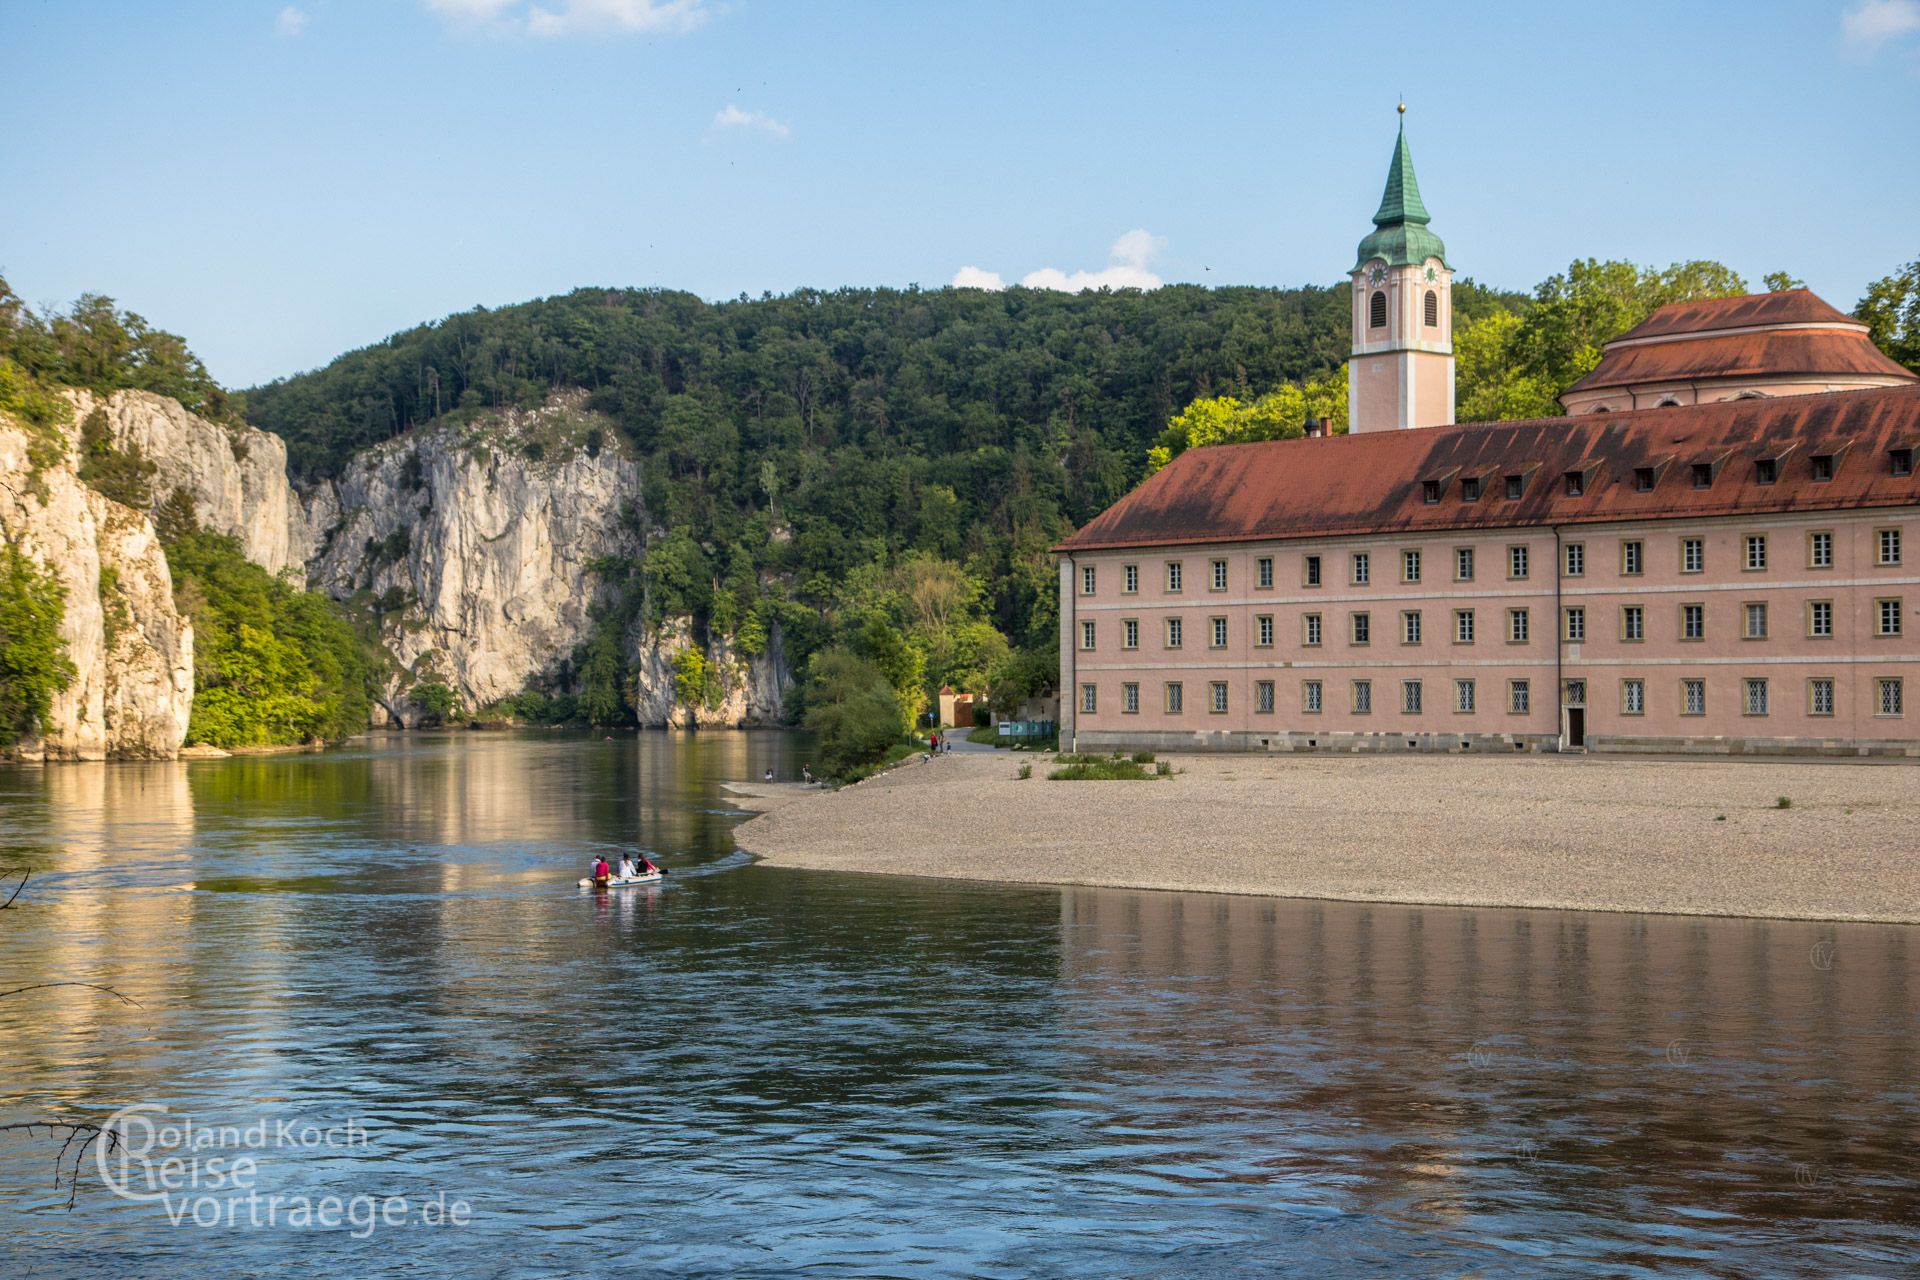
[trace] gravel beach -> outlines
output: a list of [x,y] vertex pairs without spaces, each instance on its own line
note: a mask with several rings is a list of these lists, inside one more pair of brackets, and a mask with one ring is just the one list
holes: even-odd
[[[1920,923],[1920,765],[1532,757],[1174,756],[1175,777],[1145,781],[1059,782],[1046,780],[1052,757],[992,752],[911,763],[840,791],[774,785],[730,785],[741,806],[762,811],[736,831],[740,847],[777,866],[1037,884],[1091,885],[1386,902]],[[1016,778],[1022,763],[1035,766],[1032,779]]]

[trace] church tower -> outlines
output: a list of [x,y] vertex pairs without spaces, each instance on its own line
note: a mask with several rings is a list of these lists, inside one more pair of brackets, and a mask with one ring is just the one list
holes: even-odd
[[1404,131],[1405,104],[1400,104],[1401,124],[1380,206],[1372,218],[1376,228],[1361,241],[1352,272],[1352,347],[1349,365],[1349,420],[1352,433],[1453,424],[1455,413],[1454,359],[1451,342],[1451,271],[1441,239],[1428,228],[1430,216],[1422,201]]

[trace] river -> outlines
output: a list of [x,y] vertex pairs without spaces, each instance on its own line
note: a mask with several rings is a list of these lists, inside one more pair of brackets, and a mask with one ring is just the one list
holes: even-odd
[[[59,1137],[0,1133],[0,1275],[198,1274],[839,1276],[1583,1276],[1912,1275],[1920,1249],[1920,956],[1910,927],[1422,908],[845,876],[762,867],[734,850],[722,782],[798,772],[804,744],[784,734],[398,734],[334,752],[177,763],[0,768],[0,867],[32,867],[28,889],[0,918],[0,987],[87,981],[0,998],[0,1120],[99,1120],[130,1105],[154,1108],[103,1172],[88,1152],[77,1189],[52,1183]],[[593,855],[638,841],[672,870],[664,886],[597,896],[574,886]],[[929,828],[925,837],[965,859],[965,831]]]

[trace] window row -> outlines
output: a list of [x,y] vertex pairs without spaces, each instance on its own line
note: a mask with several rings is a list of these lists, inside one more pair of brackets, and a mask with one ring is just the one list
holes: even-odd
[[[1560,473],[1561,492],[1568,497],[1583,497],[1592,491],[1600,468],[1596,465]],[[1694,489],[1710,489],[1725,469],[1722,461],[1708,460],[1689,463],[1682,473]],[[1805,477],[1818,484],[1833,481],[1843,455],[1837,453],[1809,454]],[[1779,482],[1790,459],[1783,457],[1756,458],[1751,473],[1753,483],[1767,487]],[[1533,468],[1521,472],[1500,474],[1497,491],[1508,501],[1518,500],[1526,494]],[[1904,478],[1914,474],[1913,448],[1902,446],[1887,451],[1887,473]],[[1462,503],[1478,502],[1493,476],[1469,475],[1460,477],[1457,498]],[[1632,469],[1633,490],[1638,493],[1649,493],[1655,489],[1666,466],[1641,466]],[[1432,478],[1421,481],[1421,497],[1427,505],[1437,504],[1444,499],[1450,481],[1445,478]]]

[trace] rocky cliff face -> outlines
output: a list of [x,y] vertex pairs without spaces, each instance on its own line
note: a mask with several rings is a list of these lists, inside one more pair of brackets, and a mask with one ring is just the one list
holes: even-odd
[[[726,638],[716,638],[702,649],[696,642],[686,619],[680,619],[657,631],[638,631],[628,637],[628,660],[635,674],[632,703],[638,722],[644,727],[756,727],[782,723],[785,698],[792,684],[792,675],[786,663],[778,624],[772,628],[766,652],[753,655],[738,654]],[[699,649],[715,678],[721,695],[687,706],[680,700],[675,683],[675,659],[690,649]]]
[[170,570],[148,517],[107,499],[79,482],[72,430],[64,462],[35,470],[28,456],[29,432],[0,417],[0,532],[65,590],[61,636],[76,673],[68,688],[54,697],[48,732],[22,741],[14,751],[19,757],[48,759],[159,758],[175,755],[185,736],[193,691],[191,623],[174,610]]

